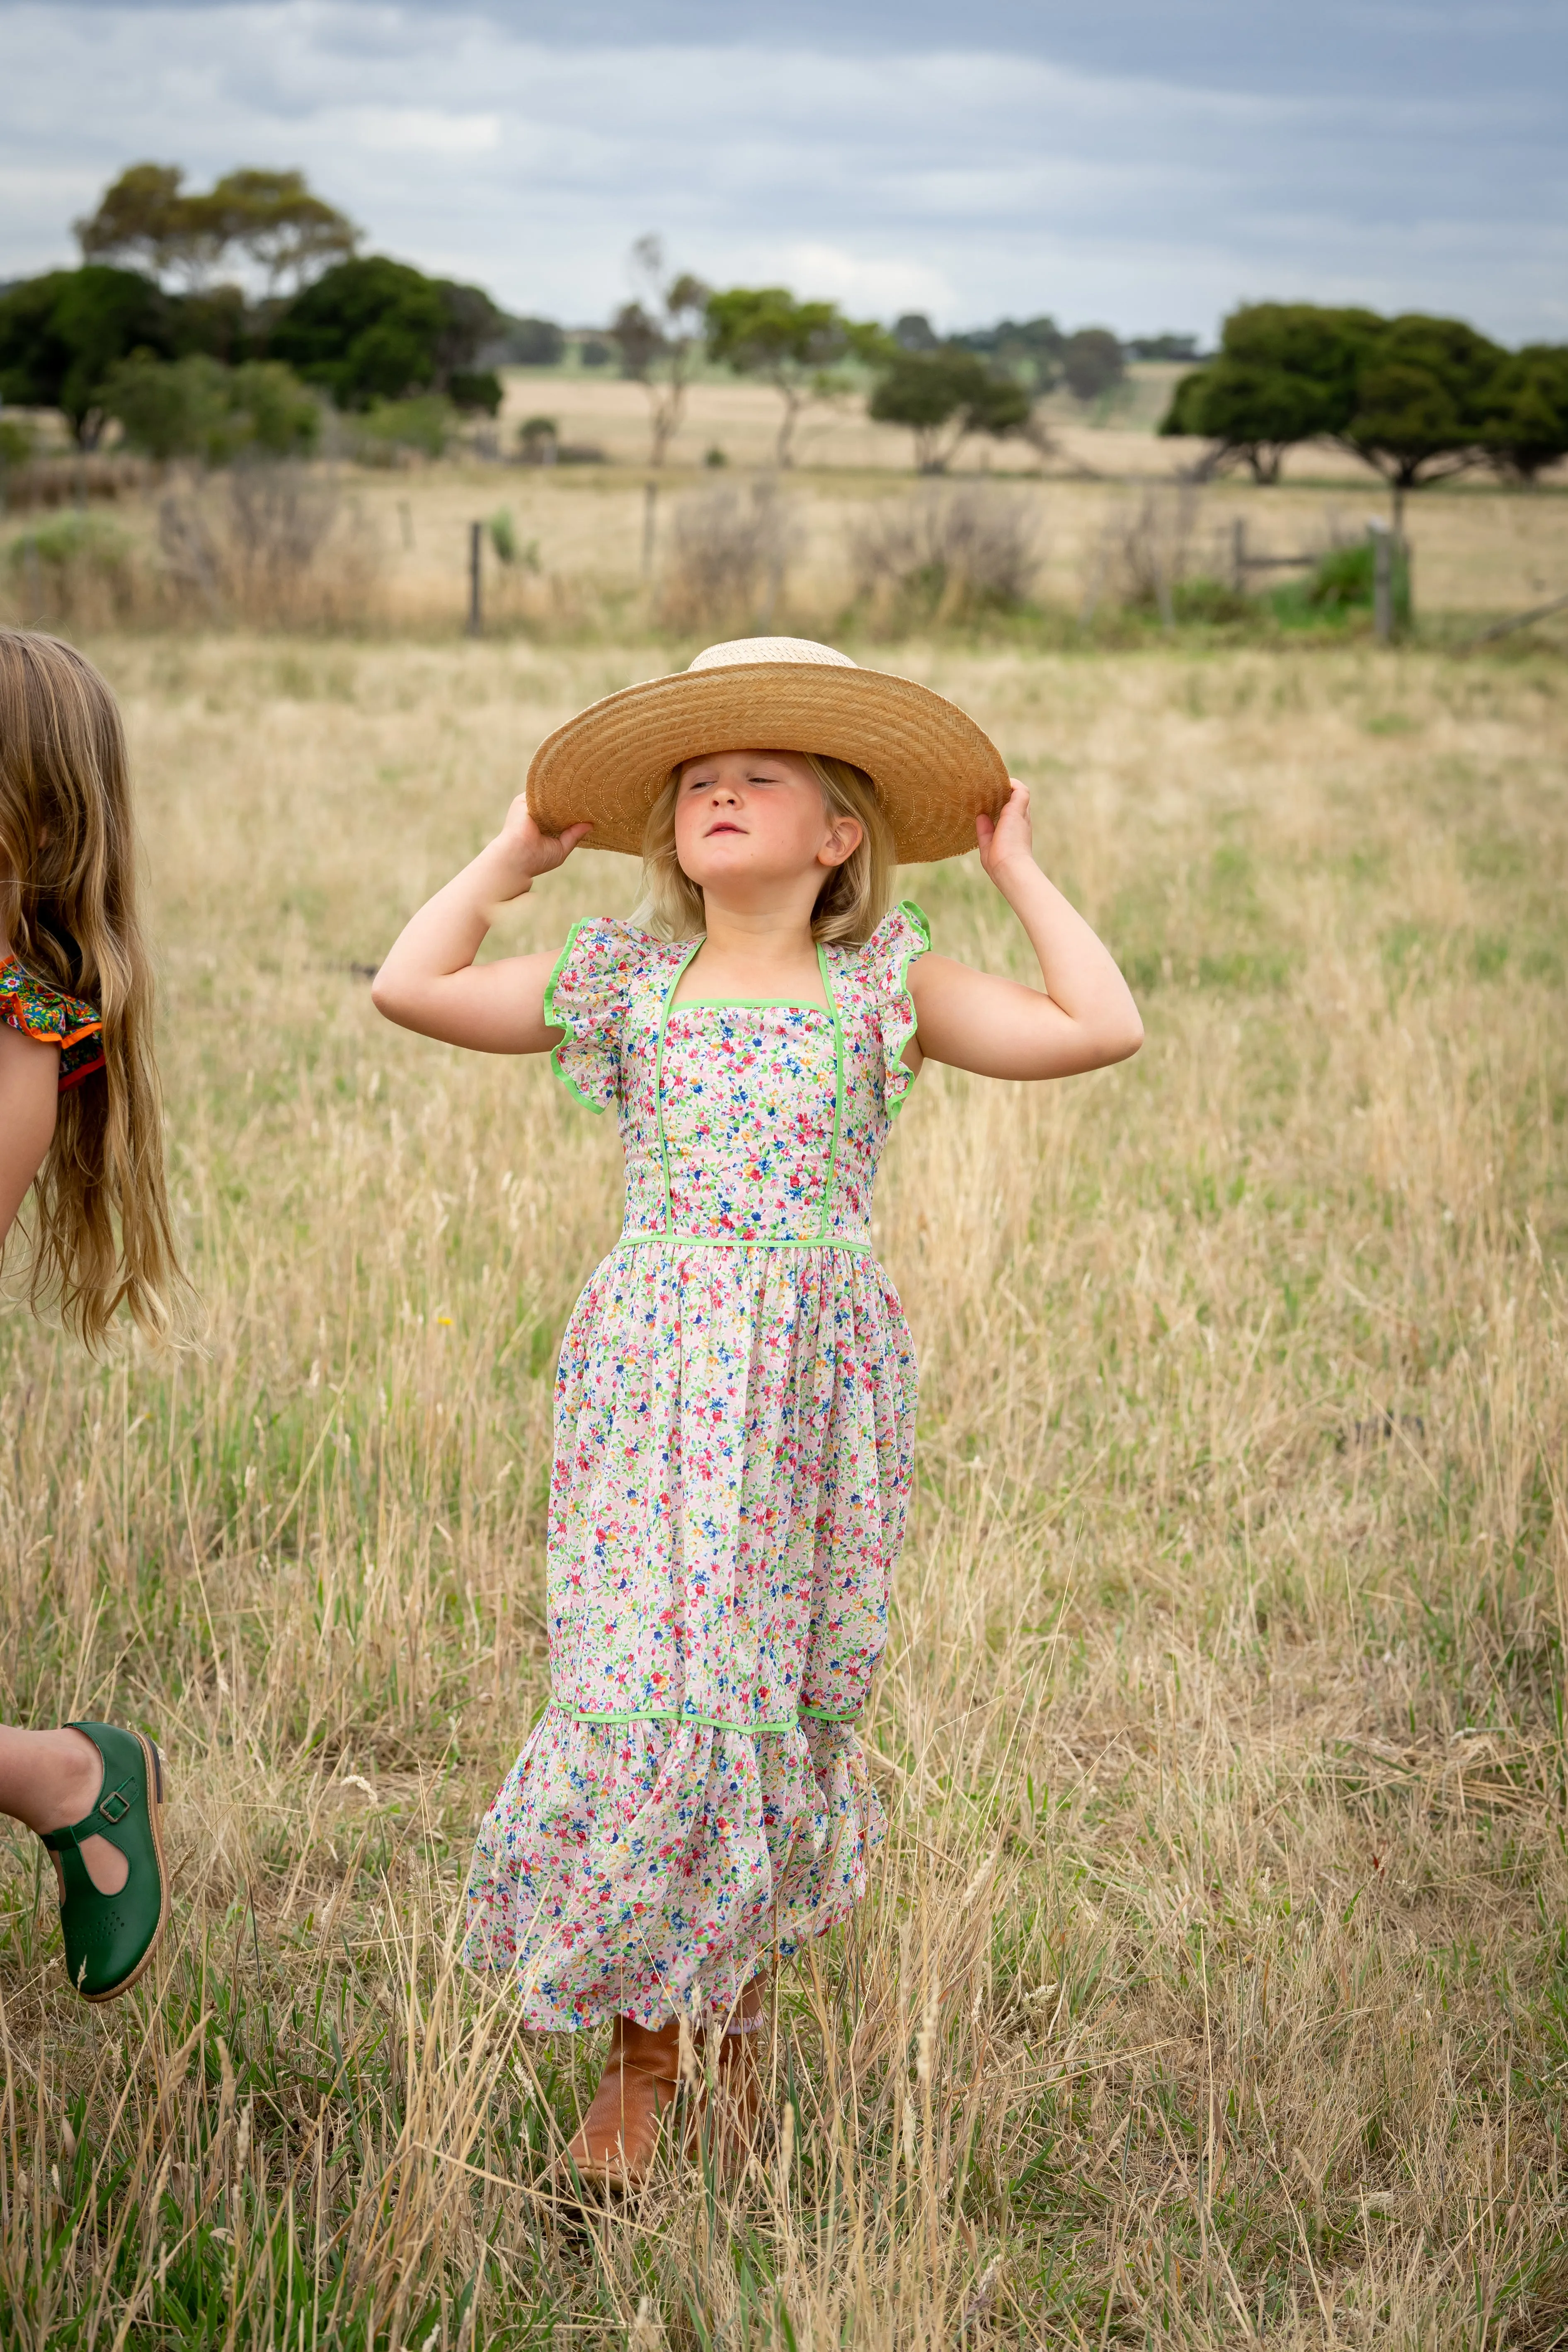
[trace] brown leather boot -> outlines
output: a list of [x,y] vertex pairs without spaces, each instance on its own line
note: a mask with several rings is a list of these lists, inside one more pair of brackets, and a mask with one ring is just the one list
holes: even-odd
[[679,2020],[675,2018],[658,2030],[649,2030],[629,2017],[618,2015],[614,2020],[611,2043],[604,2073],[590,2106],[565,2153],[584,2182],[621,2192],[643,2185],[650,2169],[662,2116],[679,2089]]
[[[758,2144],[765,2105],[762,2053],[766,2032],[766,2018],[761,1987],[754,1982],[744,1990],[737,2013],[720,2035],[714,2062],[715,2076],[712,2106],[704,2104],[711,2146],[721,2172],[730,2179],[742,2170]],[[696,2151],[702,2116],[694,2115],[687,2137],[688,2152]],[[706,2033],[695,2037],[699,2063],[704,2063]]]

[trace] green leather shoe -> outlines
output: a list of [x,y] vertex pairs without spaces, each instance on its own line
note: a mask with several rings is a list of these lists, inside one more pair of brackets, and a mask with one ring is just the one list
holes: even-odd
[[[80,1721],[67,1727],[82,1732],[97,1748],[104,1763],[101,1791],[91,1813],[75,1825],[43,1834],[42,1843],[59,1857],[65,1890],[60,1908],[67,1969],[73,1986],[89,2001],[107,2001],[122,1994],[140,1978],[151,1960],[163,1933],[168,1896],[161,1833],[162,1764],[156,1746],[140,1734],[106,1724]],[[130,1871],[123,1889],[107,1895],[94,1885],[79,1847],[92,1835],[100,1836],[125,1854]]]

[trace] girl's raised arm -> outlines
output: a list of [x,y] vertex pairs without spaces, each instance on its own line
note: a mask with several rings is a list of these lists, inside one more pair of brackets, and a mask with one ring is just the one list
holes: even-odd
[[1013,779],[1011,797],[997,821],[977,818],[980,855],[984,869],[1019,919],[1039,960],[1045,992],[930,953],[912,964],[909,982],[918,1016],[917,1047],[922,1055],[984,1076],[1037,1080],[1083,1073],[1129,1057],[1139,1050],[1144,1034],[1136,1005],[1116,963],[1098,937],[1042,872],[1033,856],[1027,787]]
[[521,795],[514,800],[500,835],[408,921],[376,973],[371,994],[378,1010],[395,1024],[440,1041],[479,1051],[511,1055],[547,1051],[563,1034],[543,1022],[543,995],[556,960],[552,952],[518,956],[477,968],[473,961],[500,908],[527,892],[535,877],[560,866],[590,829],[585,824],[568,827],[558,838],[540,833]]

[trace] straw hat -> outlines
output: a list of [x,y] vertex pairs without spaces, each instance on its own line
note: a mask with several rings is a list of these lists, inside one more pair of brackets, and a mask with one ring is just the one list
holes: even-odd
[[712,646],[696,656],[688,671],[632,686],[588,707],[549,737],[534,754],[527,780],[527,804],[540,828],[554,835],[574,821],[592,820],[591,845],[639,856],[647,815],[674,765],[731,748],[793,750],[846,761],[870,775],[890,821],[900,862],[938,860],[974,846],[976,813],[998,815],[1010,792],[1005,763],[981,729],[953,704],[910,679],[865,668],[828,646],[789,637],[752,637]]

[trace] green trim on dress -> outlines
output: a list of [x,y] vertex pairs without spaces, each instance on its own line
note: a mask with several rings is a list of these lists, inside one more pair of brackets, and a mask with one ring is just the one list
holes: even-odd
[[918,1074],[901,1061],[906,1045],[918,1033],[918,1021],[908,986],[909,968],[921,955],[931,950],[930,921],[915,901],[908,899],[899,902],[898,908],[919,934],[920,944],[905,950],[897,968],[899,992],[908,1007],[908,1024],[896,1037],[896,1044],[887,1048],[890,1060],[902,1066],[906,1076],[895,1099],[885,1104],[889,1125],[898,1117]]
[[570,1075],[562,1066],[560,1057],[563,1045],[575,1041],[576,1034],[572,1024],[557,1016],[553,1006],[555,988],[585,921],[596,919],[583,919],[573,924],[546,983],[542,1006],[545,1026],[560,1026],[564,1031],[561,1042],[551,1050],[550,1062],[552,1072],[577,1102],[593,1115],[602,1117],[608,1105],[592,1101],[583,1093]]
[[571,1707],[552,1698],[549,1704],[557,1714],[567,1719],[604,1727],[619,1727],[645,1721],[664,1721],[751,1735],[786,1733],[796,1728],[800,1718],[838,1723],[857,1722],[858,1715],[844,1715],[808,1706],[798,1706],[795,1718],[751,1724],[712,1717],[673,1708],[654,1708],[603,1713]]
[[832,1017],[835,1062],[835,1095],[833,1124],[818,1236],[819,1243],[826,1243],[831,1221],[844,1104],[844,1032],[825,946],[818,941],[816,950],[819,969]]
[[763,1250],[840,1250],[861,1255],[870,1254],[871,1243],[822,1237],[747,1238],[734,1236],[669,1232],[622,1234],[614,1245],[616,1250],[670,1245],[684,1248],[701,1247]]

